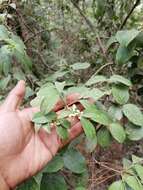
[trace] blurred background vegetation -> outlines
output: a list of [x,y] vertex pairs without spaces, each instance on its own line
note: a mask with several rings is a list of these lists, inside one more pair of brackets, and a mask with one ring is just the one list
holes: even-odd
[[[35,95],[36,89],[46,82],[51,81],[66,81],[68,86],[75,86],[79,84],[83,84],[93,75],[103,74],[109,77],[114,74],[119,74],[131,79],[134,85],[131,94],[134,103],[138,105],[142,105],[143,87],[143,19],[143,0],[47,0],[0,0],[0,99],[2,102],[10,89],[16,84],[17,80],[24,79],[27,83],[27,89],[25,97],[24,104],[28,105],[30,101]],[[95,158],[103,162],[107,162],[109,166],[113,164],[113,166],[120,164],[121,158],[125,155],[131,154],[136,152],[142,155],[143,151],[143,146],[139,143],[128,144],[124,147],[115,143],[109,149],[102,149],[98,146],[95,151],[89,154],[87,150],[78,144],[78,149],[85,155],[89,172],[85,172],[81,174],[75,174],[70,171],[64,170],[60,171],[65,179],[59,177],[59,173],[53,174],[45,177],[50,184],[53,179],[55,184],[56,179],[60,185],[53,187],[47,184],[49,190],[56,190],[75,189],[80,190],[89,189],[102,190],[106,189],[108,184],[113,181],[114,177],[112,172],[107,168],[101,167],[96,163]],[[40,187],[35,186],[34,178],[24,186],[19,188],[26,190],[36,190]],[[126,39],[133,39],[127,41],[133,41],[128,48],[123,47],[122,41],[122,37]],[[125,31],[121,34],[118,41],[114,37],[119,30]],[[85,142],[81,136],[73,144],[79,142],[83,145]],[[140,32],[137,37],[135,30]],[[110,99],[105,98],[108,103]],[[37,176],[36,180],[41,178]],[[120,43],[115,43],[117,41]]]

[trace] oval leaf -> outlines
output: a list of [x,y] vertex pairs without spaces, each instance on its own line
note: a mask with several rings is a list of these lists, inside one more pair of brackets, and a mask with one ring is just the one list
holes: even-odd
[[89,118],[94,121],[103,125],[108,126],[112,123],[112,120],[108,114],[109,113],[107,113],[104,111],[99,109],[94,105],[92,105],[90,106],[84,110],[83,115],[83,117]]
[[111,184],[108,190],[125,190],[125,186],[123,182],[120,180],[121,181],[117,181]]
[[131,176],[127,175],[124,177],[124,180],[128,185],[130,187],[134,190],[142,190],[142,186],[135,176]]
[[111,144],[112,140],[112,138],[108,130],[104,127],[103,127],[98,131],[97,136],[98,143],[101,145],[99,146],[102,146],[104,148],[109,146]]
[[120,75],[114,75],[110,77],[109,82],[114,83],[119,83],[123,84],[127,86],[131,86],[132,85],[131,81]]
[[105,76],[101,75],[95,75],[94,77],[94,75],[86,82],[86,86],[90,86],[97,83],[102,82],[106,82],[107,80],[107,78]]
[[88,139],[89,137],[91,139],[96,137],[96,132],[95,128],[91,122],[87,119],[82,117],[80,120],[81,122],[81,124],[85,133]]
[[64,179],[64,177],[59,174],[48,174],[44,173],[43,176],[41,183],[40,190],[66,190],[68,189],[66,183]]
[[73,148],[68,149],[64,154],[63,157],[65,167],[70,170],[74,173],[80,174],[86,171],[86,164],[85,159],[81,154],[80,152]]
[[126,46],[126,48],[129,44],[131,42],[135,39],[140,32],[140,31],[133,29],[129,30],[127,30],[119,31],[117,32],[116,37],[117,41],[123,46]]
[[71,66],[73,70],[81,70],[86,69],[90,67],[90,64],[85,62],[86,63],[76,63],[72,65]]
[[143,126],[143,116],[140,110],[136,105],[132,104],[127,104],[123,106],[123,112],[124,114],[129,120],[130,121],[134,124],[139,126]]
[[44,172],[52,173],[56,172],[63,168],[64,164],[62,157],[57,155],[58,156],[56,156],[51,160],[53,161],[50,161],[44,169],[43,172],[46,173]]
[[117,103],[121,104],[122,105],[126,103],[127,103],[127,102],[129,99],[129,94],[128,87],[120,85],[114,85],[112,88],[112,92],[113,96]]
[[123,143],[126,137],[126,134],[124,128],[118,123],[112,123],[109,128],[112,135],[119,143]]

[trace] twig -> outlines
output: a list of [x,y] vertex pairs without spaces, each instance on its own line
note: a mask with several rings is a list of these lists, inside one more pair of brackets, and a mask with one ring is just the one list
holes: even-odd
[[117,170],[106,165],[98,161],[94,158],[95,163],[105,168],[110,171],[113,171],[121,175],[122,173],[122,171],[118,170]]
[[112,175],[111,175],[102,180],[95,185],[99,185],[108,180],[118,175],[114,174]]
[[123,28],[126,24],[129,18],[133,12],[136,7],[137,7],[140,2],[140,0],[136,0],[136,1],[132,8],[129,12],[127,16],[126,16],[119,29],[122,30],[120,29],[124,29]]
[[71,0],[71,2],[78,11],[80,14],[84,19],[89,27],[93,33],[96,33],[96,38],[99,46],[102,52],[104,57],[107,59],[106,50],[103,45],[99,36],[95,30],[95,29],[92,23],[84,14],[78,5],[74,0]]
[[34,49],[29,48],[31,49],[28,49],[34,52],[38,55],[41,60],[43,64],[46,68],[50,69],[50,68],[47,64],[45,60],[41,54],[39,54],[41,53]]
[[108,63],[102,66],[96,71],[94,75],[96,75],[106,67],[114,64],[113,63],[113,62],[109,63]]
[[33,33],[34,32],[27,24],[24,19],[22,14],[21,13],[19,9],[17,9],[16,12],[18,16],[23,24],[29,31]]

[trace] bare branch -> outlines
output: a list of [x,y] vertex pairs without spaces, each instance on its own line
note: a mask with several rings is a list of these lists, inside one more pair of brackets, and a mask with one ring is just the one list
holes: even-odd
[[137,7],[140,2],[140,0],[136,0],[136,1],[132,8],[128,14],[125,18],[121,25],[119,29],[123,29],[123,28],[126,24],[131,15],[136,7]]
[[78,5],[74,0],[71,0],[71,2],[78,11],[82,17],[82,19],[83,17],[85,21],[93,33],[96,33],[96,36],[97,42],[102,52],[105,59],[107,59],[106,52],[106,48],[104,48],[104,47],[101,40],[99,36],[95,30],[95,29],[91,21],[87,18]]

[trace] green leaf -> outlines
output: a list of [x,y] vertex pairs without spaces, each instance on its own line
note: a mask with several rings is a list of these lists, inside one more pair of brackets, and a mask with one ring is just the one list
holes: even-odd
[[62,93],[64,88],[66,84],[65,82],[55,82],[55,86],[59,93]]
[[132,163],[129,159],[123,158],[123,169],[126,171],[130,172],[130,170],[132,174],[132,169],[131,171],[132,167],[131,169]]
[[25,45],[19,36],[12,34],[11,33],[11,38],[15,45],[15,48],[22,53],[23,53],[24,50],[26,50],[26,46]]
[[44,96],[44,97],[49,95],[50,96],[49,94],[52,92],[52,94],[56,93],[57,95],[58,93],[54,85],[52,84],[54,83],[49,83],[49,82],[45,84],[39,89],[39,91],[37,93],[38,98],[40,96]]
[[45,123],[47,124],[41,124],[43,125],[39,128],[43,127],[42,128],[46,130],[46,132],[50,134],[51,132],[51,127],[50,123]]
[[71,111],[70,110],[62,109],[64,110],[60,110],[60,114],[58,115],[58,119],[62,119],[68,117],[71,113]]
[[95,135],[95,137],[91,139],[92,138],[88,139],[90,138],[86,138],[85,142],[86,148],[85,146],[86,151],[91,153],[92,152],[94,151],[97,145],[97,138]]
[[86,86],[92,86],[90,85],[96,84],[100,82],[100,83],[103,82],[107,82],[107,78],[105,76],[101,75],[94,75],[86,82]]
[[87,107],[91,106],[91,104],[88,100],[82,99],[81,98],[80,102],[84,108],[89,108]]
[[113,96],[117,103],[121,104],[122,105],[126,103],[127,103],[127,102],[129,99],[129,94],[128,87],[121,85],[113,85],[112,88],[112,92]]
[[74,190],[87,190],[83,187],[78,187]]
[[109,114],[114,121],[119,120],[121,120],[123,116],[122,110],[119,106],[114,105],[110,106],[110,107],[108,111]]
[[76,87],[72,87],[67,90],[67,94],[75,93],[79,93],[81,95],[85,94],[86,91],[86,93],[89,92],[89,88],[88,88],[84,86],[78,86]]
[[112,123],[112,120],[108,114],[108,113],[102,110],[98,109],[95,105],[91,105],[91,106],[84,110],[83,115],[81,116],[88,118],[89,118],[94,121],[103,125],[108,126]]
[[116,36],[111,36],[107,42],[107,45],[106,46],[108,50],[112,44],[117,42]]
[[119,83],[123,84],[127,86],[131,86],[132,85],[131,81],[120,75],[112,75],[109,80],[110,83]]
[[98,17],[102,17],[104,14],[106,7],[106,5],[105,0],[99,1],[101,0],[97,0],[96,3],[97,10],[96,11],[96,16]]
[[60,126],[56,128],[57,133],[61,139],[65,140],[68,139],[69,135],[67,129]]
[[130,48],[130,49],[123,46],[119,46],[119,47],[116,54],[116,62],[121,65],[122,65],[128,62],[130,58],[134,55],[133,51],[134,50]]
[[143,162],[143,158],[138,157],[134,155],[132,155],[132,159],[134,166],[134,168],[137,174],[143,183],[143,166],[141,165]]
[[118,123],[112,123],[109,128],[112,135],[119,143],[123,143],[126,137],[126,134],[124,128]]
[[7,76],[10,70],[11,66],[12,59],[12,55],[10,50],[8,46],[9,45],[5,45],[1,47],[0,50],[0,59],[1,63],[0,64],[2,64],[2,69],[3,73]]
[[16,50],[13,52],[15,57],[19,63],[21,63],[24,67],[24,69],[29,70],[33,69],[32,68],[32,63],[30,58],[23,49],[23,52],[22,53]]
[[142,166],[139,164],[135,164],[134,169],[135,167],[135,172],[136,170],[137,174],[143,183],[143,166]]
[[89,97],[94,99],[96,101],[103,97],[104,95],[108,95],[111,93],[108,91],[104,91],[104,92],[96,88],[90,90],[86,92],[84,92],[82,93],[84,98],[89,98]]
[[73,148],[71,148],[69,149],[65,152],[63,156],[64,162],[65,167],[70,170],[74,173],[80,174],[86,171],[86,163],[85,159],[80,152]]
[[4,25],[0,25],[0,40],[4,40],[8,38],[9,38],[9,33],[7,29]]
[[54,173],[62,169],[64,166],[63,158],[61,156],[57,155],[51,160],[53,161],[50,161],[44,169],[43,172],[46,173],[46,172],[50,173]]
[[123,182],[120,180],[121,181],[117,181],[113,183],[112,183],[108,189],[109,190],[125,190],[125,186]]
[[32,96],[34,95],[34,91],[28,86],[27,88],[26,86],[26,92],[24,97],[26,100]]
[[119,31],[117,32],[116,37],[117,40],[121,45],[126,47],[139,35],[140,31],[133,29],[129,30],[127,30]]
[[41,112],[36,112],[38,113],[35,113],[32,119],[32,123],[33,122],[37,124],[43,124],[48,122],[48,118],[44,116]]
[[45,115],[48,119],[49,122],[55,121],[57,119],[57,115],[56,112],[52,111],[50,112],[49,113]]
[[135,156],[136,155],[132,155],[132,158],[133,164],[140,163],[142,163],[143,162],[143,158]]
[[26,82],[26,77],[23,71],[22,71],[17,68],[13,68],[13,73],[14,79],[19,80],[17,81],[21,80],[25,80]]
[[45,97],[42,102],[40,107],[41,111],[45,114],[48,114],[54,107],[60,98],[58,94],[54,91],[52,92],[53,91],[49,92],[48,96]]
[[137,141],[142,139],[143,137],[143,127],[140,127],[135,125],[131,123],[128,123],[126,126],[126,133],[128,138],[133,141]]
[[128,185],[130,187],[134,190],[142,190],[142,186],[135,176],[131,176],[127,175],[123,177],[124,180]]
[[16,190],[39,190],[39,185],[41,184],[37,184],[36,180],[33,178],[30,179],[20,185]]
[[127,104],[123,106],[123,112],[124,114],[129,120],[130,121],[134,124],[139,126],[143,126],[143,117],[142,113],[138,107],[136,105],[132,104]]
[[109,147],[110,143],[111,145],[112,139],[112,138],[108,130],[104,127],[103,127],[98,131],[97,136],[98,143],[99,143],[101,147],[106,148],[104,147]]
[[1,80],[0,81],[0,89],[4,90],[8,85],[11,79],[11,76],[9,74],[8,76]]
[[81,70],[86,69],[90,67],[90,63],[84,62],[86,63],[76,63],[72,65],[71,66],[72,69],[75,70]]
[[35,107],[40,108],[40,106],[44,98],[44,96],[39,97],[41,96],[37,96],[37,97],[33,99],[30,103],[32,107]]
[[143,32],[141,31],[135,39],[136,46],[138,47],[142,47],[143,45]]
[[41,183],[41,185],[40,190],[66,190],[68,189],[66,183],[64,179],[64,177],[59,174],[50,174],[52,173],[48,174],[44,173],[43,176]]
[[59,121],[62,127],[66,128],[67,129],[71,127],[71,124],[68,120],[64,119],[60,119]]
[[95,128],[91,122],[89,120],[82,117],[80,120],[82,126],[86,136],[87,136],[87,138],[91,139],[96,137],[96,132]]
[[2,65],[2,69],[3,73],[7,76],[10,70],[12,59],[12,54],[10,50],[8,45],[5,45],[1,47],[0,50],[0,57],[1,63],[0,64]]

